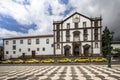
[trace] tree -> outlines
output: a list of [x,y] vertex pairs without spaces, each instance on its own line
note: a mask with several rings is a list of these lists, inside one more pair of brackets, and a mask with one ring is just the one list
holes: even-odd
[[[109,50],[112,50],[111,41],[112,43],[113,35],[112,36],[113,32],[112,34],[107,27],[108,26],[106,26],[103,32],[102,37],[102,52],[104,57],[105,57],[109,54]],[[110,46],[110,47],[109,48],[109,46]]]

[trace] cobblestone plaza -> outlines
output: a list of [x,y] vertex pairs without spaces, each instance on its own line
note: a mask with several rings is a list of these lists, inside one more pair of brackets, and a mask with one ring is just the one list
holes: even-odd
[[0,80],[120,80],[120,65],[113,65],[112,68],[109,68],[105,65],[15,65],[11,66],[7,65],[5,65],[0,66]]

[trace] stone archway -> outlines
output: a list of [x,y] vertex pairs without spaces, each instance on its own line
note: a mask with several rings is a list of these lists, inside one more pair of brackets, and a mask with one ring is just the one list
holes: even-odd
[[75,45],[73,51],[74,49],[74,56],[79,56],[79,46],[76,45],[76,47]]
[[79,51],[81,50],[80,47],[80,43],[78,42],[74,42],[73,45],[73,56],[79,56],[81,52]]
[[64,47],[64,54],[65,56],[69,56],[70,54],[70,48],[72,48],[68,45],[67,45],[65,46]]
[[87,44],[83,46],[84,54],[84,56],[89,56],[90,52],[90,46],[91,45]]

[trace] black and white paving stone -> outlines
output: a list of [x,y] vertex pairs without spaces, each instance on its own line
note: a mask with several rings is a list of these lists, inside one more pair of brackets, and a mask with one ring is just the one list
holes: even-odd
[[43,66],[0,66],[0,80],[120,80],[120,65],[115,65],[111,67],[113,68],[107,68],[107,66],[105,65],[49,65],[51,66],[47,65],[45,67],[45,65]]

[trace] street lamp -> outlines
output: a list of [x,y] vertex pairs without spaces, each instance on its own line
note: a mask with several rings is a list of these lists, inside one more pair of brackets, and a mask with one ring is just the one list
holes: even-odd
[[108,45],[108,68],[111,68],[111,43],[113,36],[114,32],[111,32],[109,36]]

